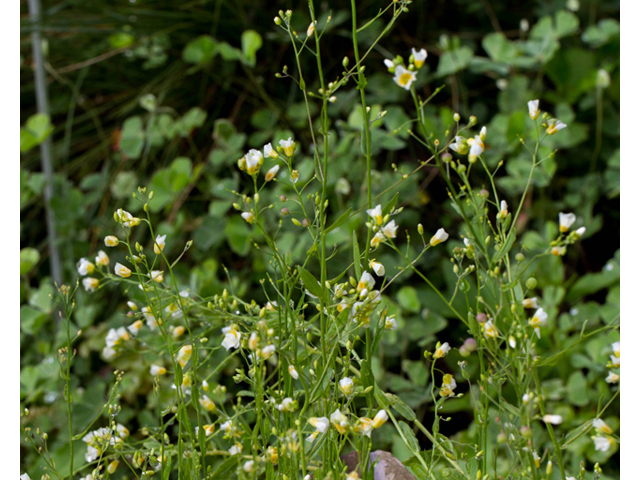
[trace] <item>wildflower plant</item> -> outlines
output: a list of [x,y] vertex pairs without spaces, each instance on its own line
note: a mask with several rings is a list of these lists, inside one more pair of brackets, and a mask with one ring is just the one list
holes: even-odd
[[[392,1],[375,17],[388,23],[364,51],[358,37],[372,22],[360,26],[351,0],[353,58],[345,57],[340,75],[325,72],[322,37],[332,15],[316,13],[314,1],[309,2],[310,23],[305,35],[292,30],[292,11],[280,11],[273,22],[290,39],[296,60],[295,73],[284,67],[277,77],[296,84],[308,111],[310,145],[292,137],[253,146],[236,162],[243,179],[233,207],[255,233],[254,243],[267,265],[260,292],[235,293],[232,280],[225,289],[205,298],[189,290],[176,267],[193,244],[175,245],[171,236],[158,234],[149,206],[155,192],[141,186],[132,198],[141,205],[139,218],[120,208],[95,262],[83,257],[76,266],[86,293],[118,287],[129,296],[126,322],[106,334],[101,357],[112,365],[128,354],[144,365],[152,385],[156,422],[133,432],[118,421],[117,387],[128,374],[117,368],[106,423],[75,426],[69,413],[70,445],[79,438],[86,444],[85,464],[69,470],[93,478],[123,470],[137,478],[169,478],[174,470],[179,478],[356,478],[339,457],[346,448],[357,452],[362,478],[373,478],[372,452],[377,436],[393,430],[411,456],[405,462],[419,478],[495,478],[498,464],[514,478],[546,479],[555,468],[563,479],[570,478],[562,450],[590,434],[596,451],[607,451],[620,441],[601,417],[619,392],[620,345],[612,346],[606,381],[612,386],[593,420],[566,433],[565,417],[552,408],[539,374],[561,354],[539,357],[538,348],[555,324],[556,310],[528,273],[539,259],[564,256],[587,231],[573,213],[560,213],[557,236],[537,251],[525,246],[517,226],[534,174],[554,154],[541,154],[545,140],[567,126],[542,110],[538,99],[521,106],[530,116],[532,136],[519,140],[530,156],[530,173],[520,197],[506,199],[495,182],[503,162],[491,169],[485,155],[491,150],[491,128],[479,127],[473,115],[465,123],[456,113],[445,131],[431,131],[424,111],[435,94],[425,99],[415,85],[426,80],[427,51],[419,46],[386,61],[389,87],[408,91],[415,107],[408,132],[422,154],[411,172],[404,173],[392,166],[398,181],[381,193],[372,186],[372,124],[385,116],[384,110],[374,115],[365,93],[372,52],[411,4],[408,0]],[[410,274],[428,286],[469,335],[460,345],[440,341],[424,350],[424,366],[429,375],[425,391],[433,410],[433,422],[427,426],[401,398],[380,388],[374,370],[381,341],[399,328],[390,299],[396,283]],[[332,138],[335,134],[329,108],[343,87],[357,84],[362,112],[362,161],[366,166],[361,207],[341,211],[329,192]],[[425,169],[433,167],[444,180],[449,203],[461,223],[428,231],[419,222],[407,230],[398,194],[386,203],[379,199]],[[476,413],[468,436],[454,441],[441,433],[445,412],[464,398]],[[443,292],[433,274],[419,266],[436,248],[448,253],[455,282],[454,292]],[[335,252],[328,237],[356,217],[365,225],[352,233],[350,264],[332,263]],[[282,242],[285,222],[309,242],[304,260],[296,264]],[[232,364],[238,391],[233,395],[219,382],[221,371]],[[69,336],[60,363],[68,381],[73,339]],[[300,175],[302,155],[312,156],[313,175]],[[300,59],[304,54],[317,58],[317,70],[304,71]],[[619,328],[615,321],[603,328],[582,332],[580,339]],[[454,372],[445,363],[456,350],[463,358]],[[65,290],[65,316],[70,319],[73,294]],[[395,257],[398,267],[390,268],[379,258]],[[38,449],[28,427],[22,426],[28,440]],[[320,109],[318,119],[312,119],[312,103]],[[47,466],[62,478],[51,461]],[[506,384],[515,396],[505,395]],[[584,467],[576,478],[586,478]]]

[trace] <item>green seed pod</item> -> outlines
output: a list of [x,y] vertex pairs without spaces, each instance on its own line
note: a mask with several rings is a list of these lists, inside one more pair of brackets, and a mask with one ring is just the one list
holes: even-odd
[[527,279],[525,284],[528,289],[534,289],[537,287],[537,283],[538,283],[536,279],[532,277],[531,277]]

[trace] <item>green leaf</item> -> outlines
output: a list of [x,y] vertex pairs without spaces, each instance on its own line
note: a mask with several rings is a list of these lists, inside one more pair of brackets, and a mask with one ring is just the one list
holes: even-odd
[[259,33],[253,30],[247,30],[242,33],[241,40],[242,52],[245,60],[250,66],[254,66],[256,62],[256,53],[261,47],[263,42],[261,37]]
[[21,128],[20,133],[20,151],[23,153],[42,143],[53,130],[53,126],[51,125],[49,116],[45,114],[35,114],[28,119],[24,128]]
[[573,405],[580,406],[586,406],[589,402],[589,396],[587,390],[587,381],[581,371],[574,371],[569,378],[567,386],[568,398]]
[[410,449],[414,452],[419,452],[419,444],[417,439],[413,431],[410,426],[403,421],[398,421],[398,424],[403,435]]
[[386,204],[382,210],[383,217],[392,212],[397,204],[399,196],[399,192],[396,192],[396,193],[392,199]]
[[227,219],[225,230],[224,229],[227,242],[232,251],[242,256],[246,256],[249,252],[250,246],[250,230],[245,220],[237,214]]
[[27,275],[32,269],[40,260],[40,256],[39,251],[33,248],[28,247],[24,248],[20,251],[20,275]]
[[420,302],[417,295],[416,291],[413,287],[409,286],[403,286],[397,293],[397,300],[401,307],[409,311],[414,312],[418,312],[420,309]]
[[122,153],[132,159],[138,159],[144,146],[145,140],[145,134],[141,117],[135,116],[127,119],[123,124],[120,146]]
[[332,225],[325,230],[325,233],[328,233],[335,229],[339,227],[343,224],[348,220],[352,210],[351,206],[350,208],[341,215],[340,216]]
[[28,306],[22,306],[20,310],[20,324],[22,331],[28,334],[32,335],[36,334],[41,326],[45,323],[47,316],[44,312],[35,309]]
[[210,35],[201,35],[187,44],[182,53],[182,57],[185,62],[201,65],[209,63],[214,57],[216,53],[216,42]]
[[608,18],[599,21],[597,25],[588,27],[583,33],[581,39],[593,48],[597,48],[605,44],[615,37],[619,36],[620,30],[620,26],[618,21],[614,19]]
[[312,274],[305,269],[301,266],[297,266],[296,268],[305,287],[310,293],[316,297],[320,298],[324,298],[324,293],[322,288],[319,283]]
[[440,58],[437,70],[437,76],[441,77],[452,74],[465,69],[469,64],[473,56],[473,50],[469,47],[463,46],[453,51],[445,52]]
[[132,171],[121,171],[116,176],[110,187],[112,195],[117,199],[125,199],[130,198],[138,185],[138,181],[136,173]]
[[518,55],[518,51],[516,46],[506,38],[504,34],[496,32],[485,36],[482,41],[482,45],[485,50],[493,60],[508,63],[513,62]]
[[580,22],[578,17],[573,13],[566,10],[560,10],[556,12],[555,19],[555,27],[557,39],[574,34],[578,31]]

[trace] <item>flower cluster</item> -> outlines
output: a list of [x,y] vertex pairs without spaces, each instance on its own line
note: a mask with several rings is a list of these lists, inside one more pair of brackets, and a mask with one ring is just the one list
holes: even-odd
[[417,77],[417,72],[424,64],[428,55],[426,50],[424,48],[418,51],[416,51],[413,47],[409,59],[409,66],[405,67],[403,58],[399,56],[392,60],[388,59],[384,59],[384,65],[388,68],[389,72],[394,74],[394,80],[397,85],[406,90],[410,90]]

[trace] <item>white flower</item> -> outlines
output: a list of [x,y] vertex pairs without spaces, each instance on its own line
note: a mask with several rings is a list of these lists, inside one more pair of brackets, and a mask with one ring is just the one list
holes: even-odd
[[536,120],[538,117],[540,113],[539,106],[539,100],[535,99],[537,100],[532,100],[527,103],[528,108],[529,110],[529,114],[532,120]]
[[397,324],[395,319],[392,315],[391,317],[386,317],[385,320],[385,330],[396,330],[397,328]]
[[227,350],[232,348],[236,349],[240,347],[241,333],[234,329],[230,329],[225,332],[225,337],[221,345]]
[[127,328],[131,335],[135,337],[139,332],[142,327],[142,322],[141,320],[137,320],[127,327]]
[[264,157],[267,158],[267,157],[274,158],[278,158],[278,154],[274,148],[273,148],[271,143],[267,143],[263,148]]
[[375,259],[371,259],[369,263],[369,267],[373,270],[378,277],[381,277],[385,275],[385,269],[384,265],[379,262],[376,262]]
[[267,359],[271,357],[276,350],[276,347],[273,345],[270,345],[266,346],[261,350],[260,355],[265,359]]
[[598,418],[594,418],[592,422],[592,426],[599,431],[603,433],[610,434],[612,433],[612,430],[602,419]]
[[546,130],[547,134],[552,135],[558,132],[558,131],[567,127],[567,125],[561,121],[553,118],[547,121],[548,126]]
[[142,308],[142,312],[146,322],[147,326],[152,330],[154,330],[157,326],[157,321],[154,316],[150,308],[146,306]]
[[529,325],[533,327],[536,334],[540,339],[540,326],[546,326],[548,317],[548,315],[542,308],[538,308],[535,313],[533,317],[529,321]]
[[126,211],[122,209],[118,209],[116,213],[117,221],[126,227],[132,227],[140,224],[140,219],[136,217],[133,217],[133,215]]
[[307,36],[312,36],[315,30],[315,25],[317,24],[317,20],[315,21],[310,23],[310,24],[307,30]]
[[97,288],[99,284],[99,280],[95,278],[91,277],[87,277],[82,280],[82,281],[84,289],[89,292],[94,292],[96,288]]
[[609,450],[613,443],[612,439],[608,437],[600,436],[593,438],[595,449],[596,451],[600,451],[605,452]]
[[188,344],[180,348],[178,352],[177,357],[178,362],[181,366],[184,370],[184,368],[190,359],[192,355],[193,349],[192,345]]
[[382,209],[381,205],[378,205],[372,209],[369,209],[366,211],[369,216],[373,219],[378,226],[382,225],[383,221],[383,218]]
[[485,138],[486,140],[487,132],[487,127],[485,126],[484,125],[481,129],[480,133],[479,135],[481,140],[484,142]]
[[255,218],[252,212],[243,212],[241,215],[242,217],[247,223],[252,224],[255,220]]
[[[393,60],[388,59],[384,59],[384,65],[389,69],[393,69],[395,68],[395,64],[394,64]],[[393,71],[392,72],[393,74]]]
[[95,259],[96,264],[99,264],[104,266],[108,266],[109,264],[109,258],[107,254],[103,251],[99,251]]
[[457,153],[464,155],[469,152],[470,146],[467,142],[465,138],[461,136],[455,136],[455,143],[451,143],[448,147]]
[[534,308],[538,309],[539,307],[537,303],[537,297],[533,297],[531,298],[527,298],[523,299],[522,304],[524,308]]
[[[94,461],[99,457],[100,453],[100,451],[96,448],[90,445],[88,446],[87,447],[87,451],[85,454],[85,460],[89,463]],[[94,477],[89,477],[92,478]]]
[[615,356],[619,358],[620,356],[620,342],[619,341],[614,343],[610,345]]
[[294,410],[294,402],[292,398],[288,397],[284,399],[283,398],[282,404],[283,410],[289,412],[295,411]]
[[396,238],[396,231],[398,227],[396,225],[394,220],[392,220],[392,221],[386,224],[381,230],[382,234],[387,238],[392,238],[390,239]]
[[241,453],[243,448],[241,444],[235,444],[235,445],[231,447],[228,451],[229,451],[230,455],[234,455],[239,454]]
[[109,235],[104,238],[104,240],[105,246],[110,247],[114,247],[118,245],[119,243],[119,239],[113,235]]
[[28,473],[23,473],[25,474],[20,475],[20,480],[31,480],[30,475],[29,477]]
[[253,471],[254,461],[252,460],[247,460],[243,465],[243,470],[248,473],[250,473]]
[[528,393],[526,393],[522,396],[522,400],[524,404],[528,404],[531,401],[532,397],[533,396]]
[[373,419],[372,423],[372,427],[377,429],[378,428],[384,424],[388,419],[389,418],[387,413],[385,410],[381,410],[376,413],[376,414]]
[[375,280],[371,274],[365,271],[363,272],[359,281],[356,288],[357,292],[361,292],[364,290],[371,290],[375,284]]
[[86,258],[81,258],[78,263],[77,268],[78,273],[82,276],[93,273],[95,269],[95,265],[92,263]]
[[342,378],[339,382],[339,386],[340,390],[346,395],[349,395],[353,392],[354,386],[353,380],[349,377],[344,377],[346,378]]
[[483,335],[487,338],[494,338],[498,336],[498,331],[494,325],[492,324],[491,320],[489,320],[483,324]]
[[330,416],[330,421],[338,431],[338,432],[342,434],[346,433],[347,429],[349,425],[347,417],[337,408]]
[[123,340],[129,340],[130,337],[128,331],[123,327],[119,327],[117,330],[112,328],[109,331],[106,337],[105,342],[107,346],[111,348],[118,344],[122,343]]
[[163,280],[163,271],[155,270],[154,270],[150,272],[149,277],[154,281],[158,283],[161,283]]
[[258,150],[252,149],[245,155],[244,159],[246,171],[251,175],[256,174],[259,170],[264,160],[262,153]]
[[394,73],[395,73],[394,79],[395,83],[406,90],[410,90],[412,84],[416,79],[416,72],[408,70],[402,65],[398,65],[395,69]]
[[206,410],[211,412],[215,412],[216,411],[216,407],[213,401],[206,395],[202,395],[202,396],[199,400],[200,403],[202,407]]
[[475,163],[477,159],[484,151],[484,145],[482,137],[480,135],[476,135],[474,138],[467,141],[470,145],[469,156],[469,163]]
[[576,220],[576,216],[572,213],[566,213],[566,214],[561,212],[560,214],[559,212],[559,218],[560,232],[565,232],[569,230],[571,226],[575,221]]
[[611,364],[615,367],[620,367],[620,358],[615,356],[616,355],[610,355]]
[[279,170],[280,166],[279,165],[275,165],[275,166],[268,170],[265,176],[266,183],[274,179]]
[[500,204],[500,209],[499,216],[504,219],[507,217],[508,213],[508,206],[505,200],[502,200]]
[[620,375],[610,371],[608,375],[605,379],[606,382],[609,383],[618,383],[620,379]]
[[441,243],[446,241],[449,237],[449,235],[443,228],[439,228],[436,233],[430,240],[430,244],[431,246],[435,246]]
[[579,237],[583,236],[586,231],[586,227],[583,226],[583,227],[578,228],[575,232],[578,236]]
[[386,241],[386,239],[385,235],[381,232],[377,232],[371,241],[370,246],[373,248],[377,247],[378,244]]
[[294,365],[289,365],[288,370],[289,374],[295,379],[299,379],[299,375]]
[[164,250],[165,246],[166,235],[162,235],[162,236],[158,235],[155,240],[154,248],[154,252],[156,255],[160,255],[160,253]]
[[131,270],[125,266],[117,262],[114,268],[115,274],[123,278],[127,278],[127,277],[131,276]]
[[295,142],[289,137],[286,141],[284,140],[280,140],[279,142],[280,146],[284,149],[286,156],[290,157],[293,155],[295,148]]
[[548,414],[543,416],[542,421],[549,424],[557,425],[561,424],[563,420],[562,416],[558,415],[554,415]]
[[325,433],[328,429],[330,424],[329,420],[325,417],[311,417],[308,421],[309,423],[321,433]]
[[414,63],[416,67],[416,68],[420,69],[423,65],[427,57],[427,52],[423,47],[420,51],[416,51],[415,48],[412,48],[412,54],[414,59]]
[[103,358],[108,360],[116,356],[117,352],[112,348],[107,346],[105,346],[102,351]]
[[441,358],[445,356],[451,349],[448,343],[449,342],[446,342],[439,347],[438,347],[434,354],[434,358]]
[[510,336],[508,340],[509,346],[513,349],[515,349],[517,345],[517,344],[516,340],[514,336]]

